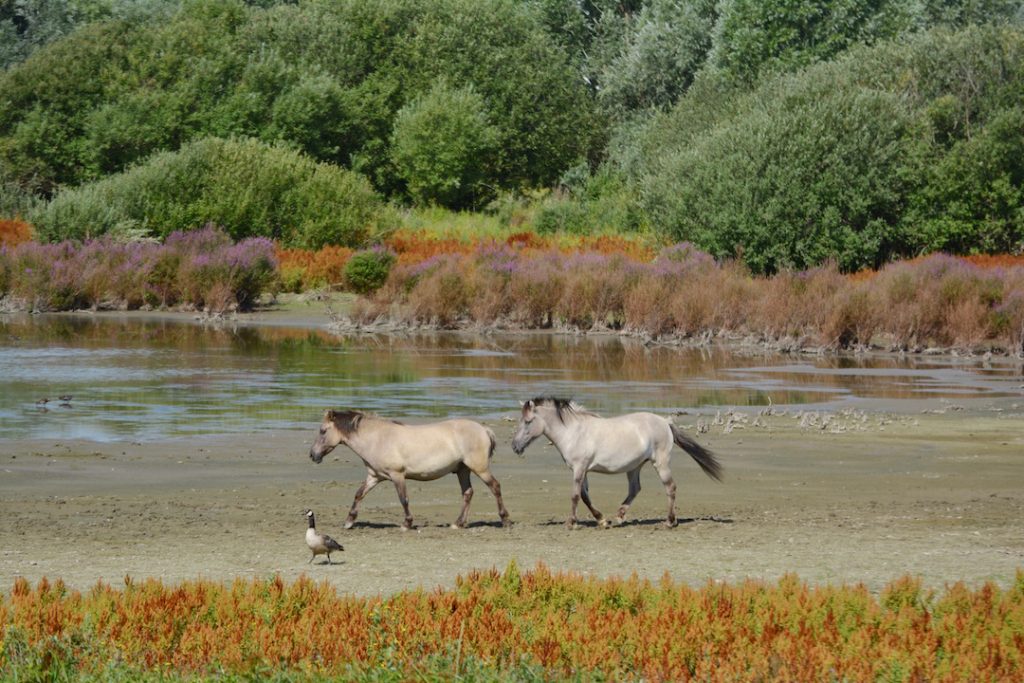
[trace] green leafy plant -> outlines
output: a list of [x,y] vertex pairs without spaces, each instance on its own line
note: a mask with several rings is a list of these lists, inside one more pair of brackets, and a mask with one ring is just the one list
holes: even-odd
[[382,247],[373,247],[375,248],[354,253],[346,264],[344,269],[345,279],[350,289],[355,292],[363,294],[370,293],[381,287],[387,279],[396,258],[393,252]]

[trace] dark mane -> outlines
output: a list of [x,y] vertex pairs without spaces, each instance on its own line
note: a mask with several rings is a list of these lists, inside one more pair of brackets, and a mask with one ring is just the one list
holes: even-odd
[[363,412],[355,410],[334,410],[329,412],[328,417],[339,431],[346,437],[357,431],[359,424],[366,415]]
[[545,405],[549,405],[553,406],[560,421],[565,423],[565,415],[575,416],[584,415],[596,416],[596,414],[588,410],[583,406],[575,402],[569,398],[560,398],[549,396],[540,396],[532,399],[533,403],[538,406]]
[[398,421],[380,417],[371,413],[357,410],[333,410],[328,412],[328,417],[339,431],[346,437],[354,433],[358,430],[360,423],[365,419],[375,419],[393,423],[401,426],[403,423]]

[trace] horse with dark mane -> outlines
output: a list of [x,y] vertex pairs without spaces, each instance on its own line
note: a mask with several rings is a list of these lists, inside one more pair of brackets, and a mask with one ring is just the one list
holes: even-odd
[[344,528],[352,528],[357,517],[360,501],[379,483],[388,479],[394,483],[405,514],[403,529],[411,529],[413,520],[408,503],[406,480],[430,481],[452,473],[457,476],[463,496],[462,509],[452,528],[461,528],[466,525],[468,510],[473,494],[469,473],[475,473],[490,489],[496,499],[500,518],[504,527],[510,524],[498,481],[489,471],[489,462],[496,444],[495,434],[488,428],[470,420],[456,419],[420,425],[406,425],[357,410],[327,410],[325,414],[316,440],[310,451],[310,458],[317,464],[339,444],[345,444],[363,460],[367,468],[367,478],[357,491]]

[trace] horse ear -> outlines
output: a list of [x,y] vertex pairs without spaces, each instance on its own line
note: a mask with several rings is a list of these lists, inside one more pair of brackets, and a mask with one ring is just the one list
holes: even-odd
[[324,420],[327,421],[332,421],[334,418],[334,411],[330,409],[329,409],[325,411],[324,416]]
[[525,407],[525,402],[521,400],[519,402],[521,407]]

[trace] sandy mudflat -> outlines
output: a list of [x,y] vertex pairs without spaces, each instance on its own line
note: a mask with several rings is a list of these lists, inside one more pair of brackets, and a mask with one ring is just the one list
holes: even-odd
[[[306,456],[315,430],[260,434],[251,439],[210,437],[149,443],[104,444],[60,441],[0,441],[0,591],[8,591],[15,578],[61,577],[75,588],[87,588],[100,580],[117,584],[127,575],[177,581],[201,577],[218,580],[279,574],[289,580],[304,573],[357,594],[387,593],[418,586],[450,585],[457,574],[475,568],[504,567],[513,559],[526,568],[541,560],[552,567],[599,575],[639,575],[658,579],[666,571],[675,579],[699,585],[709,580],[772,579],[790,571],[811,582],[862,582],[876,590],[903,573],[916,574],[935,587],[958,580],[1008,584],[1024,564],[1024,399],[972,402],[962,410],[948,410],[941,401],[902,406],[900,413],[834,414],[827,426],[791,413],[758,419],[768,426],[754,426],[755,412],[729,433],[719,424],[697,438],[717,452],[727,471],[724,484],[707,479],[683,451],[673,451],[682,524],[672,530],[662,527],[666,497],[652,470],[644,469],[643,488],[625,526],[605,531],[588,525],[571,532],[563,526],[569,507],[569,475],[554,449],[536,442],[521,459],[508,447],[513,423],[491,422],[501,441],[492,464],[516,526],[508,530],[497,527],[494,500],[478,481],[469,530],[449,530],[460,503],[455,477],[409,486],[417,529],[406,533],[397,528],[402,515],[392,486],[383,483],[366,499],[358,527],[345,532],[340,526],[364,471],[355,454],[341,447],[316,466]],[[320,527],[347,546],[331,566],[311,564],[303,540],[305,506],[316,510]],[[625,476],[591,475],[591,493],[597,507],[612,514],[627,491]],[[677,423],[693,426],[697,415],[677,417]]]

